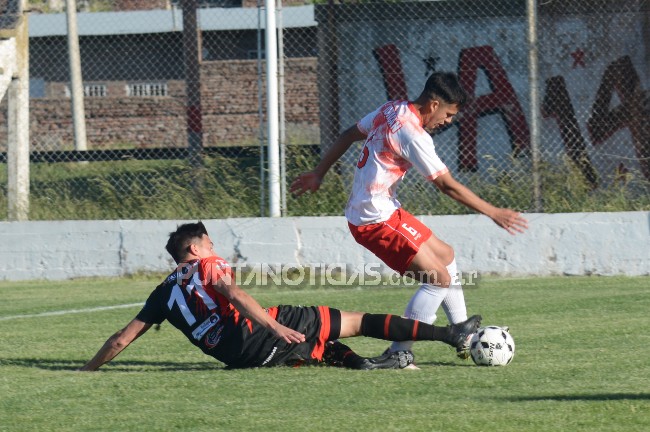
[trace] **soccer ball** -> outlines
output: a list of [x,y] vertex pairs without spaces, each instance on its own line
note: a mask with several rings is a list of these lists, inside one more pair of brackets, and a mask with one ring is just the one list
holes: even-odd
[[470,342],[470,354],[475,364],[482,366],[506,366],[512,361],[515,351],[515,344],[513,338],[507,330],[497,326],[487,326],[479,329],[473,336]]

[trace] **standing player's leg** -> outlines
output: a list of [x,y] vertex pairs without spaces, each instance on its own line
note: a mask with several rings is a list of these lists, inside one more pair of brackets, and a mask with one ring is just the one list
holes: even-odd
[[[451,282],[449,286],[447,295],[443,301],[442,306],[448,320],[452,325],[467,320],[467,310],[462,285],[455,258],[446,267],[451,278]],[[462,348],[457,350],[458,358],[465,359],[469,358],[469,342]]]
[[[429,324],[435,321],[437,311],[442,304],[451,324],[464,321],[467,317],[462,289],[457,282],[453,249],[435,236],[427,226],[403,209],[398,209],[388,220],[382,223],[363,227],[350,226],[351,231],[356,240],[382,260],[386,264],[398,273],[416,278],[422,284],[407,305],[404,316]],[[396,342],[389,348],[389,352],[409,351],[412,347],[412,341]],[[448,288],[451,284],[453,291]]]
[[[405,310],[404,317],[414,319],[433,325],[437,317],[437,311],[450,294],[450,284],[454,282],[447,264],[454,261],[454,253],[452,248],[432,234],[422,245],[408,267],[409,274],[414,275],[422,284],[410,300]],[[394,342],[389,351],[411,350],[413,344],[411,340],[401,342]],[[452,302],[455,307],[459,304],[456,290],[453,296],[455,301]],[[461,314],[454,310],[456,316]],[[454,324],[461,321],[450,322]]]
[[450,323],[454,324],[463,321],[467,319],[467,311],[462,286],[460,275],[458,271],[456,260],[454,258],[446,268],[450,276],[451,280],[448,290],[447,295],[443,301],[442,306]]

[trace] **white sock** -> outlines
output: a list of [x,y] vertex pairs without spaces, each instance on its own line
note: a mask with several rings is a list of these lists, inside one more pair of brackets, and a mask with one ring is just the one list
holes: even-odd
[[[412,297],[409,302],[405,310],[404,317],[417,320],[431,325],[436,319],[436,312],[447,295],[448,288],[443,288],[428,284],[422,284]],[[414,341],[404,341],[400,342],[393,342],[389,351],[411,350]]]
[[443,309],[450,323],[455,324],[467,320],[467,311],[463,292],[457,267],[456,261],[455,259],[446,267],[452,280],[442,304]]

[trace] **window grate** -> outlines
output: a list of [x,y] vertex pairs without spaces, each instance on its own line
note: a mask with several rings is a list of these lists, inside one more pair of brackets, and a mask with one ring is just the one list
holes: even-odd
[[130,83],[126,87],[127,96],[132,97],[147,97],[168,96],[168,87],[166,83]]

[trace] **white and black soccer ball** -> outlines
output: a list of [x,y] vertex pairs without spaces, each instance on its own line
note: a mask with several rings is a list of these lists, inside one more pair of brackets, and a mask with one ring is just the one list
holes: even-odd
[[502,327],[494,326],[486,326],[479,329],[473,336],[470,343],[470,353],[474,363],[480,366],[507,366],[512,360],[515,353],[515,344],[514,340],[508,331]]

